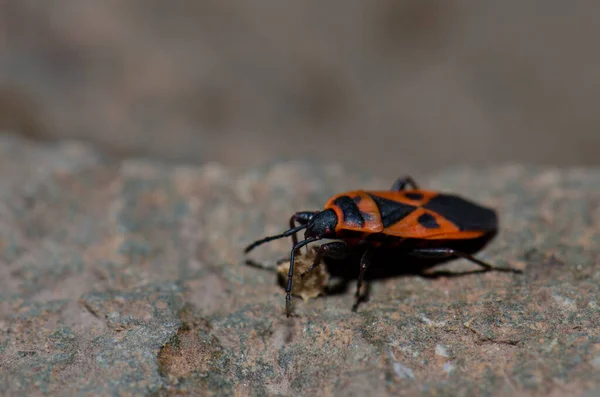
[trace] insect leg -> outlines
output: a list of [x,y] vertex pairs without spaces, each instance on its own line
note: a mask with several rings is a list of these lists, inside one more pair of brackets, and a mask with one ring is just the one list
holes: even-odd
[[[311,218],[319,211],[303,211],[297,212],[291,216],[289,223],[290,223],[290,229],[294,229],[296,227],[296,223],[300,225],[307,225]],[[296,233],[292,233],[292,242],[294,246],[298,243],[297,237]]]
[[424,258],[445,258],[453,256],[461,257],[484,268],[488,270],[494,270],[498,271],[518,273],[522,273],[522,271],[518,269],[497,267],[485,262],[480,260],[469,254],[464,253],[450,248],[417,248],[410,251],[411,255]]
[[300,277],[303,277],[313,270],[315,267],[319,266],[321,262],[323,257],[329,257],[337,259],[342,259],[347,256],[348,249],[348,245],[344,242],[330,242],[320,246],[316,254],[313,262],[307,270],[300,275]]
[[352,309],[354,311],[356,311],[361,301],[360,289],[361,289],[363,282],[365,273],[370,264],[372,254],[374,250],[372,247],[368,247],[363,254],[360,261],[360,268],[355,296],[355,302]]
[[290,258],[290,262],[288,274],[288,279],[286,289],[286,316],[290,318],[291,298],[292,284],[293,280],[293,276],[295,257],[296,252],[302,247],[312,242],[319,240],[319,237],[312,237],[299,242],[292,248]]
[[397,179],[394,183],[391,188],[392,191],[398,191],[405,190],[407,186],[409,186],[413,189],[418,189],[418,186],[413,179],[409,176],[404,176],[406,177],[401,177]]

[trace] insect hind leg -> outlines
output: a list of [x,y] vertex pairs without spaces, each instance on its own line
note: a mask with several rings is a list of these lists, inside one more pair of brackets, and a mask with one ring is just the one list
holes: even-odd
[[405,190],[408,186],[415,190],[419,189],[418,186],[414,180],[414,179],[409,176],[405,176],[397,179],[392,186],[390,190],[395,191],[400,191]]
[[409,254],[417,257],[426,258],[438,258],[459,257],[463,258],[487,270],[491,270],[516,273],[522,273],[520,269],[497,267],[480,260],[469,254],[450,248],[435,248],[416,248],[410,251]]

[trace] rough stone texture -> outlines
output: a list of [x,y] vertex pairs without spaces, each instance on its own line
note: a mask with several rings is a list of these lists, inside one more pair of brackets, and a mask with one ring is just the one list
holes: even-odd
[[[196,167],[165,165],[143,160],[109,161],[87,147],[71,143],[42,147],[5,136],[0,138],[0,328],[0,390],[2,395],[277,395],[450,395],[597,395],[600,391],[600,169],[536,169],[512,166],[483,170],[458,169],[419,182],[429,188],[456,191],[499,209],[502,222],[502,233],[478,256],[495,264],[523,267],[524,275],[488,272],[459,275],[474,267],[459,259],[432,271],[438,277],[411,275],[384,278],[371,282],[370,299],[352,314],[353,285],[339,293],[308,300],[294,299],[294,318],[284,316],[284,293],[275,273],[244,265],[243,247],[254,239],[282,230],[293,210],[319,208],[330,194],[349,188],[386,188],[391,182],[352,173],[338,166],[286,161],[238,174],[215,164]],[[254,260],[274,269],[279,258],[288,254],[289,242],[277,241],[251,252]]]

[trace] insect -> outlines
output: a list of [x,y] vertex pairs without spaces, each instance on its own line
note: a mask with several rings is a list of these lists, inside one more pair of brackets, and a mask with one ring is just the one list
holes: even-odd
[[[281,234],[263,238],[246,247],[245,254],[260,245],[277,239],[292,237],[292,246],[286,291],[286,316],[290,317],[291,292],[295,258],[302,247],[322,239],[338,240],[322,244],[318,249],[313,263],[301,276],[305,275],[321,263],[324,257],[343,259],[352,247],[365,244],[366,248],[361,258],[353,311],[357,309],[360,299],[360,290],[374,251],[383,248],[397,248],[413,256],[425,258],[441,258],[461,257],[489,270],[499,270],[520,273],[518,269],[495,267],[453,247],[455,242],[474,240],[496,233],[498,226],[497,214],[493,210],[479,205],[458,196],[420,189],[411,177],[397,178],[389,191],[370,191],[358,190],[335,195],[327,201],[322,211],[300,211],[291,216],[289,229]],[[296,234],[305,228],[304,239],[299,242]]]

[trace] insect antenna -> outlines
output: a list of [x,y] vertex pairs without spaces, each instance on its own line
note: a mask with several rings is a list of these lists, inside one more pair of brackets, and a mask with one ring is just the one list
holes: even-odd
[[301,225],[290,229],[281,234],[273,236],[266,237],[260,240],[256,241],[245,248],[244,252],[247,253],[258,246],[271,241],[282,238],[290,236],[301,230],[305,229],[308,225]]

